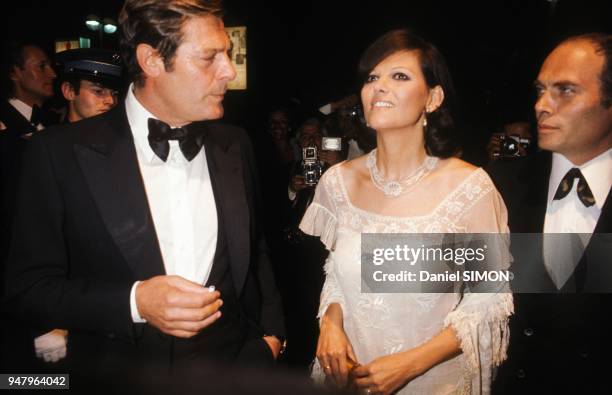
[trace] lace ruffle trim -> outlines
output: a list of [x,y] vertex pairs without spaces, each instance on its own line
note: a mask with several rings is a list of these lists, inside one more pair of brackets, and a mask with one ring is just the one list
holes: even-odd
[[336,235],[337,223],[337,218],[325,207],[315,202],[313,202],[308,208],[301,221],[300,228],[304,233],[314,236],[318,236],[327,249],[331,251],[334,247]]
[[508,317],[514,313],[512,293],[501,293],[494,296],[498,298],[497,303],[490,304],[485,311],[479,310],[483,305],[477,304],[464,308],[458,308],[447,316],[444,323],[445,327],[450,325],[455,331],[460,341],[460,345],[463,352],[465,364],[464,369],[464,382],[468,385],[470,383],[482,385],[480,374],[487,375],[486,366],[481,366],[482,360],[490,360],[491,366],[499,366],[506,358],[509,339]]

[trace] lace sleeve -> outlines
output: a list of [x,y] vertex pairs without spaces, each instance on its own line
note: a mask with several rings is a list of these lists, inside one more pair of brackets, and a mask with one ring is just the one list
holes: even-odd
[[[337,217],[337,201],[341,199],[336,177],[339,177],[337,164],[322,175],[317,187],[313,201],[307,210],[301,222],[300,228],[303,232],[315,236],[320,236],[321,240],[328,250],[333,251],[335,245],[337,228],[338,224]],[[321,294],[318,317],[321,318],[331,303],[338,303],[341,305],[343,312],[346,311],[345,306],[344,295],[337,280],[337,271],[334,259],[334,254],[330,253],[324,266],[325,276],[325,280]]]
[[[337,279],[335,263],[332,254],[330,254],[324,266],[325,278],[324,284],[321,292],[320,301],[317,317],[320,321],[330,305],[334,303],[338,303],[342,309],[343,315],[343,323],[347,322],[345,298]],[[326,376],[317,358],[315,358],[312,367],[311,378],[318,384],[322,385],[325,381]]]
[[300,229],[307,234],[320,237],[321,241],[329,251],[333,250],[335,242],[337,223],[336,206],[334,200],[334,189],[329,179],[334,176],[336,170],[335,166],[324,173],[317,186],[313,200],[307,209],[300,223]]
[[[489,393],[491,385],[494,368],[506,359],[506,355],[509,339],[508,319],[513,312],[513,298],[506,283],[495,293],[475,293],[465,292],[459,304],[445,319],[445,326],[451,326],[455,331],[459,339],[465,362],[465,367],[464,371],[466,382],[470,384],[472,394]],[[497,233],[505,235],[496,239],[500,245],[491,250],[496,251],[495,256],[488,259],[495,259],[499,268],[507,269],[510,263],[508,230],[507,223],[507,212],[502,199],[492,185],[490,179],[486,176],[485,183],[491,183],[483,188],[483,192],[472,207],[463,216],[466,231],[472,233]]]
[[317,316],[320,320],[325,313],[330,304],[337,303],[342,307],[343,315],[344,315],[346,311],[344,295],[340,287],[336,277],[336,272],[333,257],[329,256],[324,266],[325,276],[325,281],[321,293],[319,310]]

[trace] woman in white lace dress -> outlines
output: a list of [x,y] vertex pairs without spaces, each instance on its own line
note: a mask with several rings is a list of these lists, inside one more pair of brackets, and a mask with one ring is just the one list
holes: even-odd
[[302,220],[301,229],[308,234],[319,236],[330,252],[325,266],[326,278],[320,301],[320,334],[312,376],[321,380],[326,378],[342,387],[349,383],[369,394],[409,393],[438,394],[465,393],[489,393],[494,369],[505,358],[508,339],[508,318],[514,308],[510,293],[452,293],[440,294],[362,293],[360,271],[360,233],[507,233],[507,214],[504,204],[488,176],[483,170],[453,157],[457,147],[452,143],[452,119],[448,108],[452,93],[451,80],[443,58],[431,44],[405,30],[395,30],[381,37],[368,48],[361,58],[360,70],[366,78],[360,94],[367,123],[377,132],[377,149],[364,156],[338,164],[327,171],[319,182],[314,201]]

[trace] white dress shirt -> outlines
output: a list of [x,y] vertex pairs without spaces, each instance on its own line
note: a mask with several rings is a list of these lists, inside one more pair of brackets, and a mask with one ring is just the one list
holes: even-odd
[[[8,99],[8,101],[21,115],[29,121],[31,119],[33,108],[29,105],[20,100],[15,98]],[[39,123],[36,125],[34,125],[38,131],[44,130],[44,125]]]
[[[563,242],[557,237],[544,235],[544,259],[545,265],[551,277],[559,289],[563,286],[574,270],[587,244],[601,214],[602,208],[612,185],[612,149],[610,149],[580,166],[576,166],[561,154],[553,153],[552,158],[552,167],[549,182],[548,196],[544,227],[544,233],[574,233],[579,235],[580,243],[570,243],[566,237]],[[565,198],[558,200],[552,200],[561,181],[568,171],[574,167],[579,168],[595,198],[595,204],[589,207],[584,206],[577,195],[577,188],[578,180],[574,180],[571,191]]]
[[[181,152],[177,141],[169,141],[170,150],[166,163],[155,155],[148,142],[148,118],[157,118],[143,107],[133,94],[133,85],[129,88],[125,103],[128,121],[134,138],[138,162],[143,179],[147,197],[159,243],[165,269],[167,275],[177,275],[194,282],[204,285],[208,279],[216,250],[218,227],[217,211],[204,148],[200,151],[192,161],[187,161]],[[133,322],[144,322],[138,313],[135,300],[136,282],[132,288],[130,298]]]

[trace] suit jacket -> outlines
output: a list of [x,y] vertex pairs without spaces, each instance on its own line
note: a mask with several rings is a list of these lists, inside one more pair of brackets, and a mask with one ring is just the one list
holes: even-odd
[[[600,266],[607,263],[587,260],[593,250],[599,247],[592,238],[574,272],[562,290],[558,293],[543,264],[541,242],[529,250],[513,248],[513,270],[529,274],[540,286],[544,285],[551,292],[538,294],[520,293],[515,294],[515,314],[511,320],[511,335],[508,359],[501,368],[494,388],[496,393],[545,393],[593,390],[607,377],[602,373],[607,365],[603,362],[612,348],[612,325],[610,317],[612,302],[609,294],[592,294],[581,292],[600,272]],[[549,177],[551,172],[552,156],[549,152],[541,152],[525,158],[495,161],[489,166],[488,171],[505,201],[509,214],[509,226],[512,233],[543,233],[547,202]],[[609,193],[594,231],[604,237],[612,231],[612,193]]]
[[3,261],[6,256],[10,234],[10,229],[12,222],[12,215],[15,201],[16,187],[21,169],[21,161],[26,142],[21,136],[25,134],[36,132],[36,127],[31,124],[29,120],[25,118],[6,100],[0,101],[0,119],[5,125],[7,129],[0,132],[0,183],[1,193],[0,197],[1,201],[0,214],[0,256]]
[[[29,142],[21,136],[36,132],[36,127],[6,100],[0,100],[0,119],[8,129],[0,131],[0,295],[4,295],[5,271],[5,262],[11,237],[11,231],[16,198],[16,191],[22,168],[22,163],[24,151]],[[10,316],[6,310],[6,306],[0,303],[0,347],[3,351],[0,356],[0,371],[40,371],[39,361],[36,360],[32,341],[33,335],[26,324]],[[56,118],[50,112],[43,112],[43,125],[48,126],[56,122]]]
[[166,274],[124,106],[120,105],[105,114],[73,124],[57,126],[35,136],[28,147],[15,217],[14,235],[7,266],[7,301],[12,310],[42,329],[65,328],[69,330],[68,354],[75,366],[95,363],[103,370],[112,367],[119,370],[135,361],[152,361],[166,367],[173,366],[180,356],[195,359],[199,354],[231,362],[247,338],[260,338],[265,334],[284,335],[281,305],[256,212],[259,204],[253,155],[246,133],[238,128],[205,122],[193,125],[203,129],[204,143],[219,219],[219,241],[211,273],[229,293],[222,295],[225,301],[223,318],[193,338],[186,340],[166,336],[147,324],[133,324],[131,317],[129,298],[133,282]]
[[[21,163],[24,151],[28,141],[22,137],[25,135],[35,133],[38,129],[5,99],[0,102],[0,121],[3,122],[7,129],[0,132],[0,197],[1,201],[0,212],[0,258],[5,259],[10,235],[10,230],[12,222],[12,217],[15,201],[16,189],[21,170]],[[48,111],[41,110],[42,114],[42,123],[45,127],[57,123],[59,117]]]

